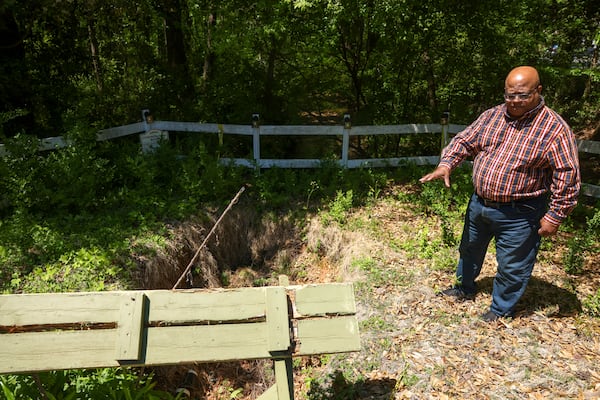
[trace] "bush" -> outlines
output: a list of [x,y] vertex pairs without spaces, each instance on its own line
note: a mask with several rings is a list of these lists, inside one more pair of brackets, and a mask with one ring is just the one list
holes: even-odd
[[155,390],[151,375],[144,376],[136,370],[117,368],[113,369],[55,371],[39,373],[34,376],[26,375],[12,375],[0,376],[0,387],[7,400],[27,400],[40,398],[40,394],[46,399],[61,399],[65,400],[72,399],[83,400],[112,399],[116,400],[127,399],[169,400],[180,398],[163,391]]
[[592,254],[597,246],[597,240],[600,236],[600,210],[597,210],[592,218],[587,217],[584,233],[577,233],[567,241],[568,249],[563,255],[563,262],[566,273],[577,275],[583,274],[586,257],[588,254]]

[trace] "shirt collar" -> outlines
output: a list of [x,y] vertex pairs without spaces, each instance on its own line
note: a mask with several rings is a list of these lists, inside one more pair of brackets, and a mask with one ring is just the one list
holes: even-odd
[[518,121],[522,120],[531,119],[545,106],[545,102],[544,98],[540,94],[540,100],[537,106],[520,117],[518,118],[511,117],[509,113],[508,113],[506,104],[503,104],[503,111],[506,118],[511,121]]

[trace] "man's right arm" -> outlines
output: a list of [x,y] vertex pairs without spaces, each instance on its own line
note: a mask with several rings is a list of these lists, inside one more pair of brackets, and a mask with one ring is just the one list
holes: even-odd
[[479,132],[486,123],[487,120],[494,110],[490,109],[480,115],[478,119],[454,137],[447,146],[443,149],[440,161],[436,169],[432,172],[422,177],[419,181],[422,183],[438,179],[442,179],[446,187],[450,187],[450,177],[451,171],[459,165],[465,159],[469,156],[475,154],[476,138],[477,132]]

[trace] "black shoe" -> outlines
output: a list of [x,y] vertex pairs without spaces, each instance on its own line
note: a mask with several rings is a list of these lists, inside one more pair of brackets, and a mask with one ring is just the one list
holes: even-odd
[[500,316],[491,311],[489,311],[487,312],[481,316],[481,319],[485,322],[493,322],[498,320],[499,318],[500,320]]
[[441,295],[449,297],[453,297],[459,300],[474,300],[475,296],[474,292],[473,294],[466,293],[461,289],[457,287],[451,287],[451,288],[444,290],[440,292]]

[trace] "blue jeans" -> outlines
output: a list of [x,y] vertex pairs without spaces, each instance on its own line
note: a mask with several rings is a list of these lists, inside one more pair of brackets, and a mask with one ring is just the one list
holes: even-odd
[[479,274],[491,239],[495,237],[497,271],[493,284],[491,311],[500,316],[514,316],[514,307],[525,291],[533,270],[541,240],[538,230],[540,226],[540,220],[546,211],[546,200],[544,196],[529,200],[499,205],[486,206],[481,198],[474,194],[469,201],[459,252],[460,256],[456,273],[459,288],[468,294],[473,294],[478,290],[475,281]]

